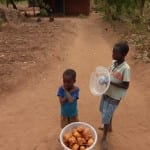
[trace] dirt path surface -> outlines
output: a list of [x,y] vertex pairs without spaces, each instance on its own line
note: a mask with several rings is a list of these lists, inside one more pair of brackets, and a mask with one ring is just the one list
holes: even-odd
[[[50,29],[50,25],[45,20],[45,25],[38,27],[39,34],[35,38],[38,42],[35,49],[39,47],[43,50],[43,55],[36,53],[32,56],[39,55],[33,60],[37,63],[29,69],[31,73],[21,73],[23,81],[18,83],[23,83],[22,87],[16,84],[15,90],[9,92],[5,92],[1,95],[0,99],[0,150],[60,150],[62,149],[57,140],[60,132],[59,113],[59,104],[56,95],[57,88],[61,83],[61,75],[65,68],[74,68],[77,72],[77,84],[80,88],[81,91],[79,103],[79,116],[81,121],[88,122],[96,128],[100,125],[99,102],[99,98],[92,95],[89,90],[88,84],[90,73],[99,65],[108,66],[111,62],[111,52],[112,44],[116,38],[111,30],[110,33],[105,31],[105,27],[99,16],[94,14],[89,17],[84,19],[76,18],[72,18],[56,19],[56,21],[59,25],[59,28],[62,24],[62,30],[56,30],[56,35],[60,34],[52,44],[49,35],[45,32]],[[150,118],[149,111],[150,103],[148,100],[150,95],[149,92],[150,87],[149,82],[150,77],[149,76],[150,70],[148,64],[134,64],[131,57],[131,52],[129,58],[127,58],[132,69],[132,83],[129,89],[129,91],[124,101],[123,100],[115,114],[113,132],[108,136],[109,150],[125,150],[129,149],[134,150],[148,150],[150,146],[150,124],[149,126]],[[102,136],[101,132],[97,130],[99,138],[95,150],[100,150],[100,140]],[[54,51],[50,51],[52,45],[53,45]],[[42,30],[43,26],[47,30]],[[29,49],[32,48],[28,44]]]

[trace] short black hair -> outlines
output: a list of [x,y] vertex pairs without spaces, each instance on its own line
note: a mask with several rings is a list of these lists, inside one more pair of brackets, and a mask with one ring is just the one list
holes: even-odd
[[76,71],[72,69],[66,69],[63,74],[63,77],[66,75],[70,76],[73,80],[76,80]]
[[129,51],[129,47],[127,42],[119,42],[115,44],[113,50],[115,49],[119,49],[124,56],[126,56],[127,55]]

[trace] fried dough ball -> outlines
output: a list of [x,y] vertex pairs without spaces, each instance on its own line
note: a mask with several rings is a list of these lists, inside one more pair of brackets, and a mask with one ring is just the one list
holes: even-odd
[[78,150],[79,149],[79,145],[78,144],[74,144],[72,148],[72,150]]
[[75,138],[81,137],[81,135],[78,131],[74,131],[76,132],[73,132],[73,136],[77,137]]
[[88,146],[91,146],[94,142],[95,141],[91,138],[90,138],[87,143]]
[[64,142],[68,142],[69,139],[72,135],[72,133],[70,132],[66,133],[65,133],[63,137],[64,141]]
[[76,138],[73,136],[72,136],[68,139],[69,145],[72,145],[77,143],[77,142]]
[[77,137],[77,141],[80,146],[86,143],[86,140],[83,138],[79,137],[78,139]]
[[79,150],[86,150],[86,147],[82,146],[81,145]]
[[82,126],[78,126],[77,129],[78,132],[80,133],[84,131],[84,128]]
[[86,140],[90,140],[88,139],[92,138],[92,136],[91,132],[89,128],[85,128],[82,134],[85,139]]

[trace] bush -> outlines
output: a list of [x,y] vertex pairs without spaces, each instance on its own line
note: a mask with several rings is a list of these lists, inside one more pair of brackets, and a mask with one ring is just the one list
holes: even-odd
[[0,18],[0,26],[3,24],[3,20],[4,19]]
[[101,7],[105,9],[105,14],[108,19],[118,18],[122,15],[125,15],[129,17],[132,15],[132,16],[136,16],[143,17],[145,6],[146,8],[146,5],[150,4],[150,1],[148,0],[94,0],[95,3],[99,5],[99,7]]
[[2,4],[6,3],[6,0],[0,0],[1,5]]
[[28,3],[29,7],[35,6],[39,6],[38,1],[36,0],[28,0]]
[[46,9],[42,8],[41,10],[40,8],[40,12],[39,15],[43,17],[45,17],[49,16],[49,15]]

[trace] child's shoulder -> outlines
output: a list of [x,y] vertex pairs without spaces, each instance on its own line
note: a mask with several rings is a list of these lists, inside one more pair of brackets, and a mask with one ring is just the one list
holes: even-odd
[[78,93],[79,91],[79,87],[75,86],[74,86],[72,90],[71,89],[70,93]]
[[58,87],[59,92],[60,91],[64,91],[64,89],[62,85]]
[[130,65],[125,61],[124,67],[127,69],[130,69]]
[[80,90],[78,86],[74,86],[74,90],[78,90],[76,91]]

